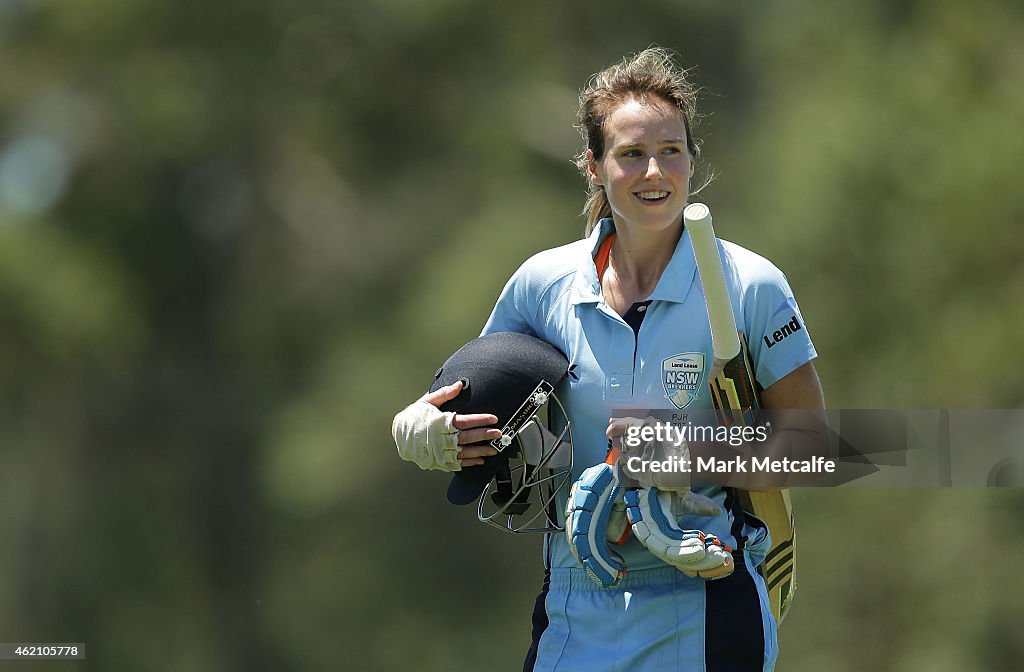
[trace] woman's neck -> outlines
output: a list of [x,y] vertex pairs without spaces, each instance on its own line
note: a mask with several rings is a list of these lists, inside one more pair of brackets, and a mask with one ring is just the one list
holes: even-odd
[[620,315],[624,315],[634,303],[645,300],[655,289],[662,274],[670,261],[682,232],[682,222],[679,226],[656,232],[637,231],[627,227],[616,227],[616,238],[612,243],[606,270],[601,280],[602,294],[607,304]]
[[625,295],[636,297],[634,301],[644,299],[654,291],[661,276],[671,259],[682,233],[681,221],[679,226],[657,232],[639,231],[627,227],[617,228],[616,238],[611,247],[609,266],[614,272],[620,288]]

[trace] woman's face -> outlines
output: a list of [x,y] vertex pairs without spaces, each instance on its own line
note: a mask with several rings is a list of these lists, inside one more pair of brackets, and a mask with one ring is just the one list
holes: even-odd
[[686,131],[682,113],[664,100],[654,98],[646,101],[627,100],[610,114],[604,128],[605,152],[599,161],[587,150],[590,177],[597,184],[603,185],[618,227],[624,226],[652,232],[665,230],[679,224],[689,193],[689,181],[693,174],[694,163],[687,147]]

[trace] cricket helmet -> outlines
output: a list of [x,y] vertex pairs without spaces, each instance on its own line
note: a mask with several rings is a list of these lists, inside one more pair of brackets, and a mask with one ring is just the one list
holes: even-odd
[[[469,467],[453,473],[447,494],[450,503],[464,505],[478,500],[478,517],[480,521],[513,532],[546,532],[559,530],[559,513],[553,499],[571,475],[572,459],[571,423],[554,390],[570,370],[565,356],[549,343],[521,333],[497,332],[474,339],[452,355],[436,373],[430,392],[462,380],[464,386],[458,396],[442,405],[439,409],[459,414],[488,413],[495,415],[503,437],[488,442],[499,451],[497,455],[485,457],[483,465]],[[550,433],[546,436],[535,420],[543,409]]]

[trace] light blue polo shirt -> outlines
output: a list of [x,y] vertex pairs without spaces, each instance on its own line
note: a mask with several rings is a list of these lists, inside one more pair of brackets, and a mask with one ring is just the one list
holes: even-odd
[[[615,229],[612,218],[603,219],[589,238],[538,253],[526,261],[507,282],[481,334],[510,331],[529,334],[553,344],[567,356],[572,370],[556,390],[571,420],[574,449],[574,481],[589,466],[603,462],[607,452],[606,430],[609,418],[625,409],[712,409],[706,376],[713,359],[711,337],[704,298],[689,237],[685,230],[653,293],[638,335],[603,299],[593,257],[602,240]],[[733,243],[718,241],[737,327],[746,334],[756,378],[764,389],[817,356],[802,316],[784,274],[766,259]],[[713,533],[735,549],[738,543],[731,531],[733,516],[725,508],[719,517],[684,518],[679,525]],[[633,538],[619,549],[631,570],[664,566]],[[562,535],[551,536],[551,566],[577,567]],[[688,385],[677,384],[671,364],[683,360],[699,367],[699,375],[690,377]],[[723,506],[727,494],[721,487],[711,485],[697,490]]]

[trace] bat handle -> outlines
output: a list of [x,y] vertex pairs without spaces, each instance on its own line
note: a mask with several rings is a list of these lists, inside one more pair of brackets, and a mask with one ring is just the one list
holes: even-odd
[[729,361],[740,353],[740,344],[724,272],[720,257],[710,211],[706,205],[701,203],[691,203],[684,210],[685,225],[689,233],[707,306],[715,360]]

